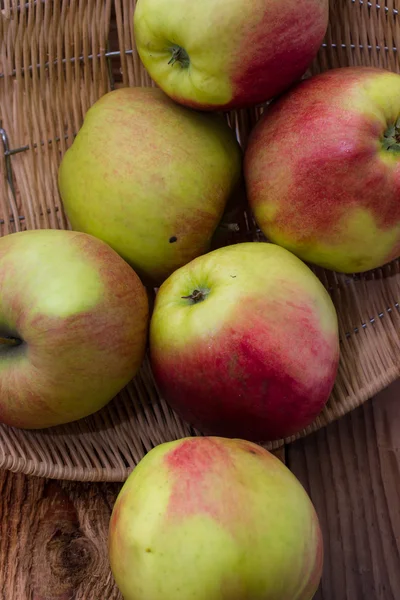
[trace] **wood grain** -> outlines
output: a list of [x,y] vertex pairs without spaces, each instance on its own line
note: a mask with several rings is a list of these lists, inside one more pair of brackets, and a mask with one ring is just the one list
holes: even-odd
[[114,584],[109,568],[106,548],[109,517],[120,485],[114,484],[91,484],[66,483],[27,477],[2,471],[0,477],[0,600],[121,600],[120,596]]
[[[309,492],[318,512],[323,530],[325,547],[325,564],[322,584],[314,600],[398,600],[400,592],[400,381],[362,407],[336,423],[290,446],[280,454]],[[37,479],[0,471],[0,600],[121,600],[110,573],[107,556],[107,540],[108,522],[114,502],[120,488],[120,484],[83,484]]]
[[325,552],[325,563],[322,584],[314,600],[397,600],[400,596],[400,388],[400,381],[346,417],[311,436],[290,446],[287,452],[287,464],[307,489],[315,505],[323,528]]

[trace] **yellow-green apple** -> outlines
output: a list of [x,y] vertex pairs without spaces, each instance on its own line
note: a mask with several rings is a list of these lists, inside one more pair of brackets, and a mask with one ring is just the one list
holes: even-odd
[[241,151],[233,132],[221,116],[201,114],[175,104],[160,90],[149,88],[125,88],[106,94],[88,111],[83,126],[73,144],[64,157],[59,171],[59,186],[64,205],[73,228],[99,237],[113,247],[138,273],[147,283],[158,284],[177,268],[208,250],[211,238],[220,220],[227,202],[240,180],[241,172]]
[[154,81],[175,101],[202,110],[231,109],[249,106],[263,102],[280,93],[292,83],[301,77],[318,51],[326,30],[328,21],[328,0],[287,0],[283,8],[281,0],[198,0],[138,0],[134,17],[134,28],[136,45],[141,59]]
[[72,421],[95,412],[108,402],[134,375],[142,361],[146,342],[148,314],[148,303],[145,290],[135,272],[105,243],[89,235],[69,231],[43,230],[18,233],[0,238],[0,422],[23,428],[42,428]]
[[193,261],[175,272],[161,287],[157,295],[150,327],[150,350],[154,375],[165,398],[184,419],[204,433],[262,441],[289,436],[307,427],[320,412],[328,399],[336,376],[339,353],[337,317],[332,301],[322,284],[306,265],[288,251],[273,244],[259,243],[244,243],[218,249]]
[[311,600],[319,584],[323,559],[323,543],[318,519],[313,506],[303,487],[282,462],[261,447],[247,441],[200,437],[184,439],[160,445],[145,456],[130,476],[120,492],[113,510],[109,532],[109,555],[113,574],[125,600],[281,600]]
[[245,174],[249,200],[259,226],[269,239],[283,246],[305,260],[340,272],[359,272],[378,267],[400,255],[400,76],[381,69],[360,67],[332,70],[303,82],[275,103],[260,121],[252,134],[245,159]]

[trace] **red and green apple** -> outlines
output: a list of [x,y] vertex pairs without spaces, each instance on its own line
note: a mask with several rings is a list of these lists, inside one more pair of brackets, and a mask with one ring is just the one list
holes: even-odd
[[338,326],[336,312],[330,297],[322,284],[307,266],[286,250],[273,244],[261,243],[243,243],[219,249],[196,259],[170,276],[158,291],[150,327],[150,348],[153,371],[161,392],[173,408],[188,422],[204,433],[262,441],[290,436],[308,426],[320,412],[327,401],[335,381],[339,355]]
[[381,69],[357,67],[332,70],[303,82],[277,101],[263,116],[252,134],[245,157],[245,176],[249,200],[260,228],[270,240],[290,250],[304,260],[341,272],[360,272],[378,267],[400,256],[400,75]]
[[175,101],[199,109],[208,110],[241,108],[261,103],[277,95],[302,76],[317,53],[323,39],[328,23],[328,0],[287,0],[283,6],[281,0],[167,0],[138,0],[134,16],[134,29],[136,45],[142,62],[155,82]]
[[323,543],[318,519],[313,506],[303,487],[283,463],[261,447],[247,441],[202,437],[184,439],[161,445],[150,451],[134,470],[121,490],[113,510],[109,532],[109,555],[113,574],[125,600],[295,600],[311,600],[317,589],[321,576],[323,557]]
[[105,95],[88,111],[83,125],[70,149],[65,154],[59,170],[59,186],[64,206],[73,228],[93,235],[105,241],[125,259],[146,283],[158,285],[177,268],[208,250],[227,203],[240,181],[242,156],[234,133],[220,115],[205,115],[177,105],[158,89],[137,87],[120,89]]
[[106,244],[89,235],[69,231],[37,230],[11,234],[0,238],[0,422],[23,428],[43,428],[76,420],[100,409],[134,376],[140,365],[144,355],[148,325],[148,302],[145,290],[135,272]]

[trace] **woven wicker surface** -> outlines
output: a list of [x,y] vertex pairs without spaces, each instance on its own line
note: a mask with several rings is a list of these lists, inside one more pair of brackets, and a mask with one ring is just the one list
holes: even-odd
[[[4,148],[0,141],[0,236],[23,229],[68,227],[57,190],[57,169],[63,154],[81,125],[86,111],[102,94],[119,85],[150,85],[151,81],[141,66],[134,47],[132,25],[135,1],[128,0],[3,0],[0,4],[0,125]],[[0,425],[0,467],[35,475],[65,479],[122,481],[147,450],[161,442],[197,433],[179,419],[158,394],[147,362],[137,377],[114,401],[96,415],[76,423],[40,432],[27,432]],[[304,435],[325,425],[359,405],[400,375],[400,312],[400,261],[378,270],[356,277],[315,270],[331,294],[339,315],[341,343],[341,362],[336,385],[328,405],[312,426],[298,435]],[[373,65],[399,71],[400,28],[398,11],[400,0],[388,0],[381,4],[364,0],[331,0],[330,24],[325,41],[310,72],[315,73],[334,67],[353,65]],[[229,114],[229,119],[243,145],[258,115],[256,109]],[[284,442],[279,441],[268,447],[276,447]]]

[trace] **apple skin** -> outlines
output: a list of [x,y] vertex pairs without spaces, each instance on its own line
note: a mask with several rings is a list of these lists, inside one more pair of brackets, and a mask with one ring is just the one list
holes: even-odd
[[[134,16],[135,41],[141,60],[155,82],[175,101],[202,110],[227,110],[247,107],[264,102],[280,93],[302,76],[317,53],[325,34],[328,22],[328,0],[288,0],[283,7],[279,0],[204,0],[197,2],[190,0],[138,0]],[[183,59],[174,61],[174,49],[183,48],[186,54]]]
[[400,114],[400,75],[379,69],[358,67],[332,70],[303,82],[277,101],[259,122],[251,136],[245,157],[245,177],[249,200],[259,226],[269,239],[293,252],[304,260],[334,270],[348,273],[365,271],[382,265],[400,255],[400,153],[386,151],[382,145],[383,135],[388,126],[394,123]]
[[[322,284],[306,265],[285,249],[267,243],[244,243],[216,250],[191,262],[174,273],[161,287],[157,295],[150,326],[150,349],[153,372],[162,393],[171,406],[189,423],[204,433],[262,441],[290,436],[308,426],[320,412],[328,399],[336,376],[339,354],[337,317],[332,301]],[[196,290],[205,292],[205,300],[197,302],[187,298]]]
[[0,238],[0,338],[9,337],[24,341],[20,345],[12,347],[0,343],[0,422],[22,428],[42,428],[73,421],[97,411],[115,396],[135,374],[141,364],[145,349],[148,326],[148,302],[145,290],[135,272],[106,244],[89,235],[70,231],[40,230],[13,234]]
[[209,249],[212,237],[223,214],[227,202],[241,180],[242,154],[234,134],[221,115],[207,115],[176,105],[160,90],[149,88],[123,88],[105,95],[88,111],[83,125],[71,148],[65,154],[59,170],[59,186],[64,206],[73,228],[94,235],[108,243],[132,266],[146,284],[158,285],[173,271]]
[[285,465],[261,447],[247,441],[200,437],[184,439],[160,445],[145,456],[130,476],[118,496],[111,518],[109,533],[109,555],[113,574],[125,600],[311,600],[319,584],[323,560],[323,542],[317,515],[305,490]]

